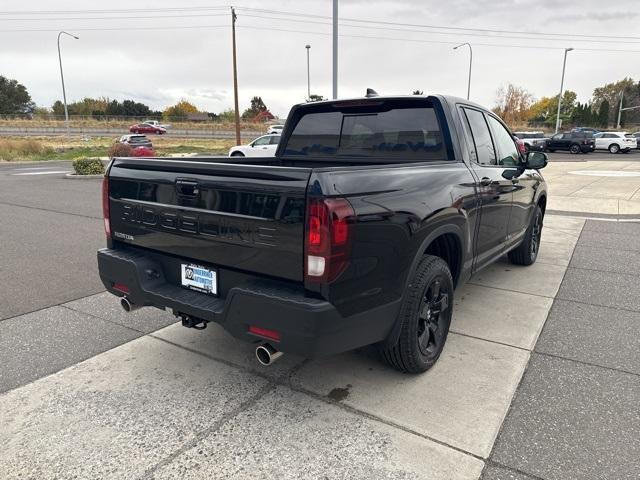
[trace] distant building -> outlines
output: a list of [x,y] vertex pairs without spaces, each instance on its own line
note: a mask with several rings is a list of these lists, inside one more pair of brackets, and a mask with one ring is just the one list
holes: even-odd
[[253,119],[255,122],[265,122],[273,120],[275,117],[269,110],[259,112]]

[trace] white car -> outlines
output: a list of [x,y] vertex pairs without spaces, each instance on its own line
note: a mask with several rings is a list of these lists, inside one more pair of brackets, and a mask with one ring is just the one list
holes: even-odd
[[265,157],[274,156],[280,139],[280,135],[269,134],[257,138],[247,145],[243,145],[232,147],[229,152],[229,157]]
[[172,125],[168,124],[161,124],[159,121],[155,120],[145,120],[143,123],[151,125],[157,127],[165,129],[167,129]]
[[285,125],[271,125],[267,132],[267,134],[276,134],[280,135],[282,133],[284,126]]
[[601,132],[594,135],[595,143],[595,150],[607,150],[611,153],[615,154],[621,151],[627,153],[632,149],[637,148],[637,140],[633,135],[626,132]]

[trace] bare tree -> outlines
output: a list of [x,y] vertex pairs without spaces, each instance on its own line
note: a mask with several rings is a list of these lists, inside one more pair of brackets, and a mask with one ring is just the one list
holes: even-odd
[[492,111],[498,115],[509,125],[513,125],[527,121],[530,116],[530,108],[533,103],[533,97],[528,91],[521,87],[510,84],[500,87],[496,94],[496,105]]

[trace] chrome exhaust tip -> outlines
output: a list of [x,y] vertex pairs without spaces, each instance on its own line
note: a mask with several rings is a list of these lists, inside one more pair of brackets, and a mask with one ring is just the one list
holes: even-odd
[[256,357],[259,363],[265,366],[269,366],[282,357],[283,353],[274,348],[271,344],[265,343],[265,344],[258,346],[255,351]]
[[124,311],[128,313],[138,309],[141,307],[137,305],[132,303],[128,298],[129,297],[122,297],[120,301],[120,303]]

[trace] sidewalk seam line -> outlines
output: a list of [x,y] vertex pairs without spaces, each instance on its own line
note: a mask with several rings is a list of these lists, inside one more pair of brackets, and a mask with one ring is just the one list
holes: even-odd
[[[513,408],[515,399],[517,398],[522,387],[523,381],[530,367],[533,356],[531,353],[511,398],[507,411],[505,414],[499,427],[491,449],[481,475],[481,479],[488,463],[492,458],[506,422]],[[566,267],[563,277],[553,299],[553,302],[548,312],[542,327],[539,332],[532,350],[532,354],[539,341],[540,337],[543,333],[551,312],[556,301],[557,296],[569,270],[569,267]],[[577,241],[574,247],[569,263],[570,263],[573,258],[577,245],[584,230],[584,223]]]
[[618,368],[605,366],[576,359],[562,356],[557,354],[549,353],[535,350],[531,352],[538,355],[567,361],[587,366],[599,368],[604,370],[608,370],[626,374],[637,377],[640,377],[640,373],[633,372]]
[[479,455],[465,450],[423,433],[416,431],[404,426],[351,406],[328,398],[327,397],[302,387],[294,385],[291,377],[308,363],[304,360],[295,366],[286,373],[286,381],[281,377],[270,377],[263,373],[235,363],[230,362],[197,350],[192,349],[163,338],[150,334],[149,336],[190,352],[239,370],[255,375],[267,380],[275,385],[285,387],[295,392],[306,395],[327,404],[332,405],[358,416],[374,421],[419,437],[453,450],[481,461],[485,462],[486,459]]
[[101,220],[103,217],[97,217],[81,214],[61,211],[31,206],[12,203],[10,202],[0,201],[0,205],[4,205],[35,210],[43,211],[52,213],[56,213],[64,215],[68,215],[96,220]]

